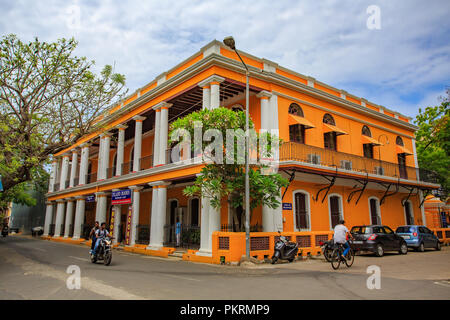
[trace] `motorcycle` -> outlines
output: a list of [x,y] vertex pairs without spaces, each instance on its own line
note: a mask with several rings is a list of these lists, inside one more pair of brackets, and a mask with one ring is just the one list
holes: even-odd
[[92,263],[96,263],[98,260],[103,261],[104,265],[108,266],[111,262],[112,258],[111,242],[111,238],[107,237],[105,238],[100,240],[100,242],[96,252],[90,253],[90,258]]
[[334,246],[334,242],[333,239],[329,240],[324,242],[322,241],[319,242],[320,248],[321,246],[322,253],[325,258],[328,262],[331,262],[331,259]]
[[294,261],[298,253],[298,245],[297,243],[288,241],[284,236],[280,235],[279,239],[275,244],[274,253],[272,257],[272,264],[274,264],[280,259],[287,260],[290,262]]
[[9,231],[9,230],[8,226],[4,226],[2,229],[2,236],[5,237],[8,235]]

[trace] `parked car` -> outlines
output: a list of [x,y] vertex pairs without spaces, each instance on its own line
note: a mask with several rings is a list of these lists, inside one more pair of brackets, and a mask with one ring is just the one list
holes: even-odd
[[375,255],[379,257],[383,256],[386,251],[397,251],[401,254],[407,254],[408,248],[406,241],[400,236],[395,233],[392,229],[387,226],[381,225],[369,225],[367,226],[353,226],[350,232],[354,238],[352,245],[353,250],[358,251],[367,251],[375,253]]
[[429,229],[427,227],[420,225],[407,225],[405,226],[400,226],[396,229],[396,233],[404,239],[409,247],[421,252],[425,251],[426,248],[432,248],[437,250],[441,250],[441,243],[437,236]]
[[34,236],[39,235],[39,236],[43,234],[44,230],[45,229],[41,226],[38,226],[31,229],[32,236]]

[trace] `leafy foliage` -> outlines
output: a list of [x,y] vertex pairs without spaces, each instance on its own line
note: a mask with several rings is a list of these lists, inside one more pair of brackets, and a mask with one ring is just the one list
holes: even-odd
[[449,106],[450,100],[450,90],[447,90],[447,97],[442,99],[441,105],[432,107],[426,107],[425,110],[419,109],[419,114],[416,116],[415,123],[420,128],[416,133],[416,147],[419,165],[420,167],[434,171],[438,174],[440,183],[443,191],[440,195],[443,199],[447,196],[450,189],[450,110]]
[[124,94],[125,76],[114,73],[112,66],[105,66],[99,76],[93,73],[94,62],[84,57],[80,58],[72,55],[78,43],[73,39],[61,39],[53,43],[41,42],[37,39],[28,43],[24,43],[14,35],[9,35],[0,39],[0,173],[5,191],[2,195],[2,199],[14,199],[21,202],[21,189],[26,187],[28,182],[34,179],[36,173],[42,171],[50,155],[58,152],[74,143],[77,139],[99,127],[98,121],[116,97],[119,98]]
[[[200,196],[209,198],[212,206],[217,209],[221,208],[222,199],[226,199],[232,208],[244,207],[245,185],[245,165],[238,153],[238,139],[235,139],[232,145],[234,149],[234,159],[233,163],[207,163],[202,169],[194,184],[184,189],[184,194],[188,196]],[[187,130],[193,138],[194,134],[194,129],[197,121],[202,122],[204,132],[209,129],[217,129],[225,138],[227,129],[242,129],[241,134],[245,128],[245,113],[241,111],[233,111],[226,108],[219,108],[211,110],[203,110],[192,113],[183,118],[178,119],[171,124],[170,129],[170,137],[175,130],[180,129]],[[266,166],[260,165],[251,165],[249,173],[250,187],[250,211],[261,205],[265,205],[276,209],[280,204],[278,198],[281,188],[287,186],[288,181],[279,174],[262,174],[261,170],[266,168]],[[268,134],[267,139],[270,145],[277,138]],[[210,142],[202,140],[202,151]],[[223,152],[227,153],[227,145],[224,140]],[[254,123],[250,121],[249,128],[254,128]],[[194,148],[193,141],[191,145],[192,151]],[[245,152],[243,156],[245,160]]]

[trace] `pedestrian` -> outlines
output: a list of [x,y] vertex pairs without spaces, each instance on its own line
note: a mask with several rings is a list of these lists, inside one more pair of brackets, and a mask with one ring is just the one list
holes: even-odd
[[175,230],[176,236],[176,246],[178,247],[180,246],[181,234],[181,221],[180,223],[179,218],[177,218],[176,221],[176,226]]
[[94,252],[94,248],[96,243],[96,232],[99,228],[99,222],[97,221],[95,221],[95,225],[94,226],[91,230],[89,235],[90,236],[88,237],[92,239],[91,244],[91,248],[90,253],[92,253]]

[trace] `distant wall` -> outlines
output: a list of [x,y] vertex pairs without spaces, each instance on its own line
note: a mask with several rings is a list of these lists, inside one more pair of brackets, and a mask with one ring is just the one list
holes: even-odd
[[45,198],[43,194],[35,191],[30,191],[30,193],[37,201],[36,205],[32,207],[24,206],[26,205],[13,204],[11,212],[10,224],[10,228],[19,228],[21,232],[27,233],[31,233],[31,228],[38,226],[43,226],[45,218]]

